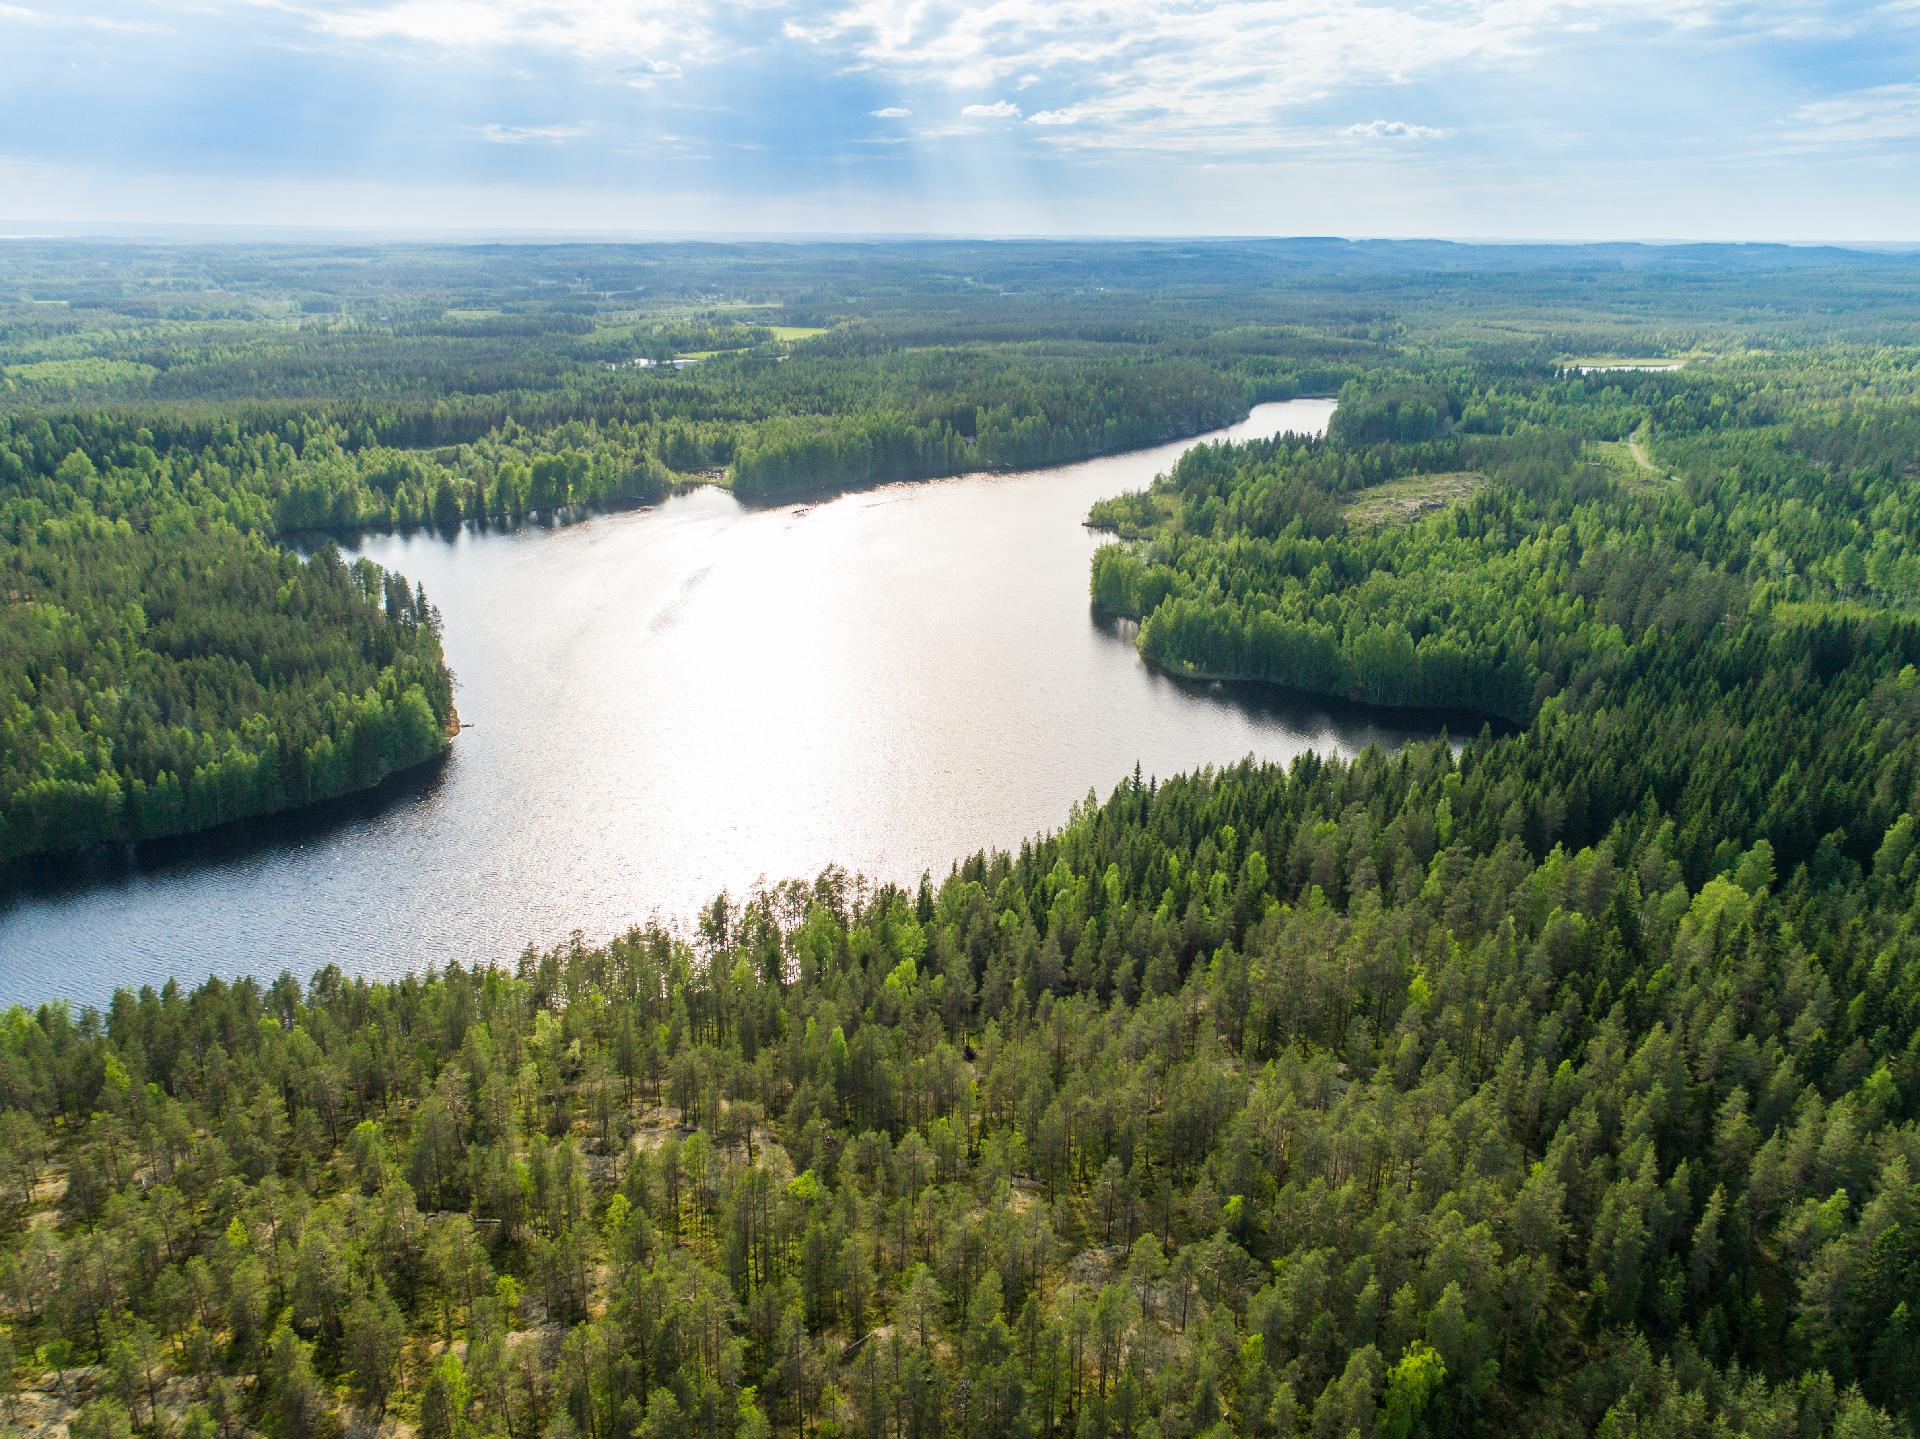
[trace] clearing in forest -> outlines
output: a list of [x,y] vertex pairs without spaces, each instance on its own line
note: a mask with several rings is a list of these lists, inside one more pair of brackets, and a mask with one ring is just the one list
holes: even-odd
[[1344,513],[1349,524],[1368,528],[1386,524],[1407,524],[1427,514],[1462,502],[1486,486],[1487,478],[1472,470],[1412,475],[1360,490],[1347,501]]

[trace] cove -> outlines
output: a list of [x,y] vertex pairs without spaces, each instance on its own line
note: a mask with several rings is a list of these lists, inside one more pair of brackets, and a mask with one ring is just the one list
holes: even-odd
[[1136,767],[1158,777],[1252,755],[1281,761],[1309,748],[1341,755],[1439,733],[1438,721],[1269,692],[1185,683],[1151,672],[1122,632],[1089,616],[1089,558],[1101,540],[1081,523],[1093,500],[1147,484],[1193,442],[1325,430],[1331,399],[1259,405],[1242,424],[1194,440],[1038,471],[891,485],[812,504],[750,509],[719,488],[699,489],[647,510],[598,515],[564,527],[362,538],[352,550],[422,582],[442,614],[464,730],[440,765],[337,804],[30,880],[0,907],[0,1002],[105,1001],[116,987],[239,974],[307,976],[327,965],[380,977],[440,964],[500,962],[578,931],[599,939],[656,916],[683,925],[714,893],[815,874],[828,865],[907,884],[984,846],[1008,846],[1058,825],[1091,790],[1103,796]]

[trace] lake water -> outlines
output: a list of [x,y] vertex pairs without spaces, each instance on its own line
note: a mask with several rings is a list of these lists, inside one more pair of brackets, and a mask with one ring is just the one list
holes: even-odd
[[[379,976],[439,963],[499,961],[580,930],[600,938],[656,915],[680,924],[719,889],[815,874],[828,864],[907,883],[983,846],[1009,846],[1060,823],[1089,789],[1104,795],[1136,766],[1160,777],[1250,754],[1282,760],[1308,748],[1344,753],[1434,732],[1433,727],[1287,696],[1181,684],[1147,670],[1123,633],[1089,616],[1089,558],[1099,539],[1081,524],[1093,500],[1147,484],[1187,447],[1176,444],[1044,471],[889,486],[811,505],[749,510],[720,489],[701,489],[649,509],[509,532],[373,537],[358,552],[421,581],[442,613],[464,730],[444,763],[334,806],[123,856],[31,887],[0,908],[0,1003],[64,996],[99,1002],[117,986],[240,973],[305,975],[328,963]],[[1245,422],[1208,439],[1324,430],[1332,400],[1260,405]]]

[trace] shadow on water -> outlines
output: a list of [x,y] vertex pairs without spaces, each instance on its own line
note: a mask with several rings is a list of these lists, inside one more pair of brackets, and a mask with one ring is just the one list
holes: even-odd
[[1519,732],[1509,720],[1456,709],[1371,704],[1260,681],[1188,678],[1166,672],[1139,655],[1135,643],[1140,624],[1129,618],[1101,614],[1090,609],[1090,624],[1105,637],[1132,650],[1149,683],[1168,686],[1195,701],[1229,707],[1253,719],[1283,723],[1308,733],[1337,732],[1349,742],[1373,743],[1388,748],[1444,736],[1456,751],[1486,728],[1495,737]]
[[445,783],[451,759],[451,750],[390,776],[375,786],[301,808],[235,821],[195,833],[33,858],[0,868],[0,913],[21,900],[59,897],[139,878],[160,878],[228,864],[260,862],[310,849],[378,822],[407,807],[429,805]]
[[[307,559],[329,544],[349,553],[367,542],[390,538],[403,539],[426,538],[450,543],[462,539],[561,529],[595,517],[634,513],[653,509],[667,497],[648,494],[636,496],[615,495],[512,516],[478,517],[449,522],[425,518],[402,524],[372,523],[337,527],[293,529],[281,535],[282,544]],[[700,488],[701,484],[692,484],[686,490]]]

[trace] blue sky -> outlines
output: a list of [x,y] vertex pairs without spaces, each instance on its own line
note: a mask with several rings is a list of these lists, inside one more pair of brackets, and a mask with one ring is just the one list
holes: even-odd
[[1317,233],[1480,237],[1920,240],[1920,0],[1820,3],[1810,0],[1250,0],[990,0],[989,4],[820,0],[0,0],[0,225],[146,223],[688,233]]

